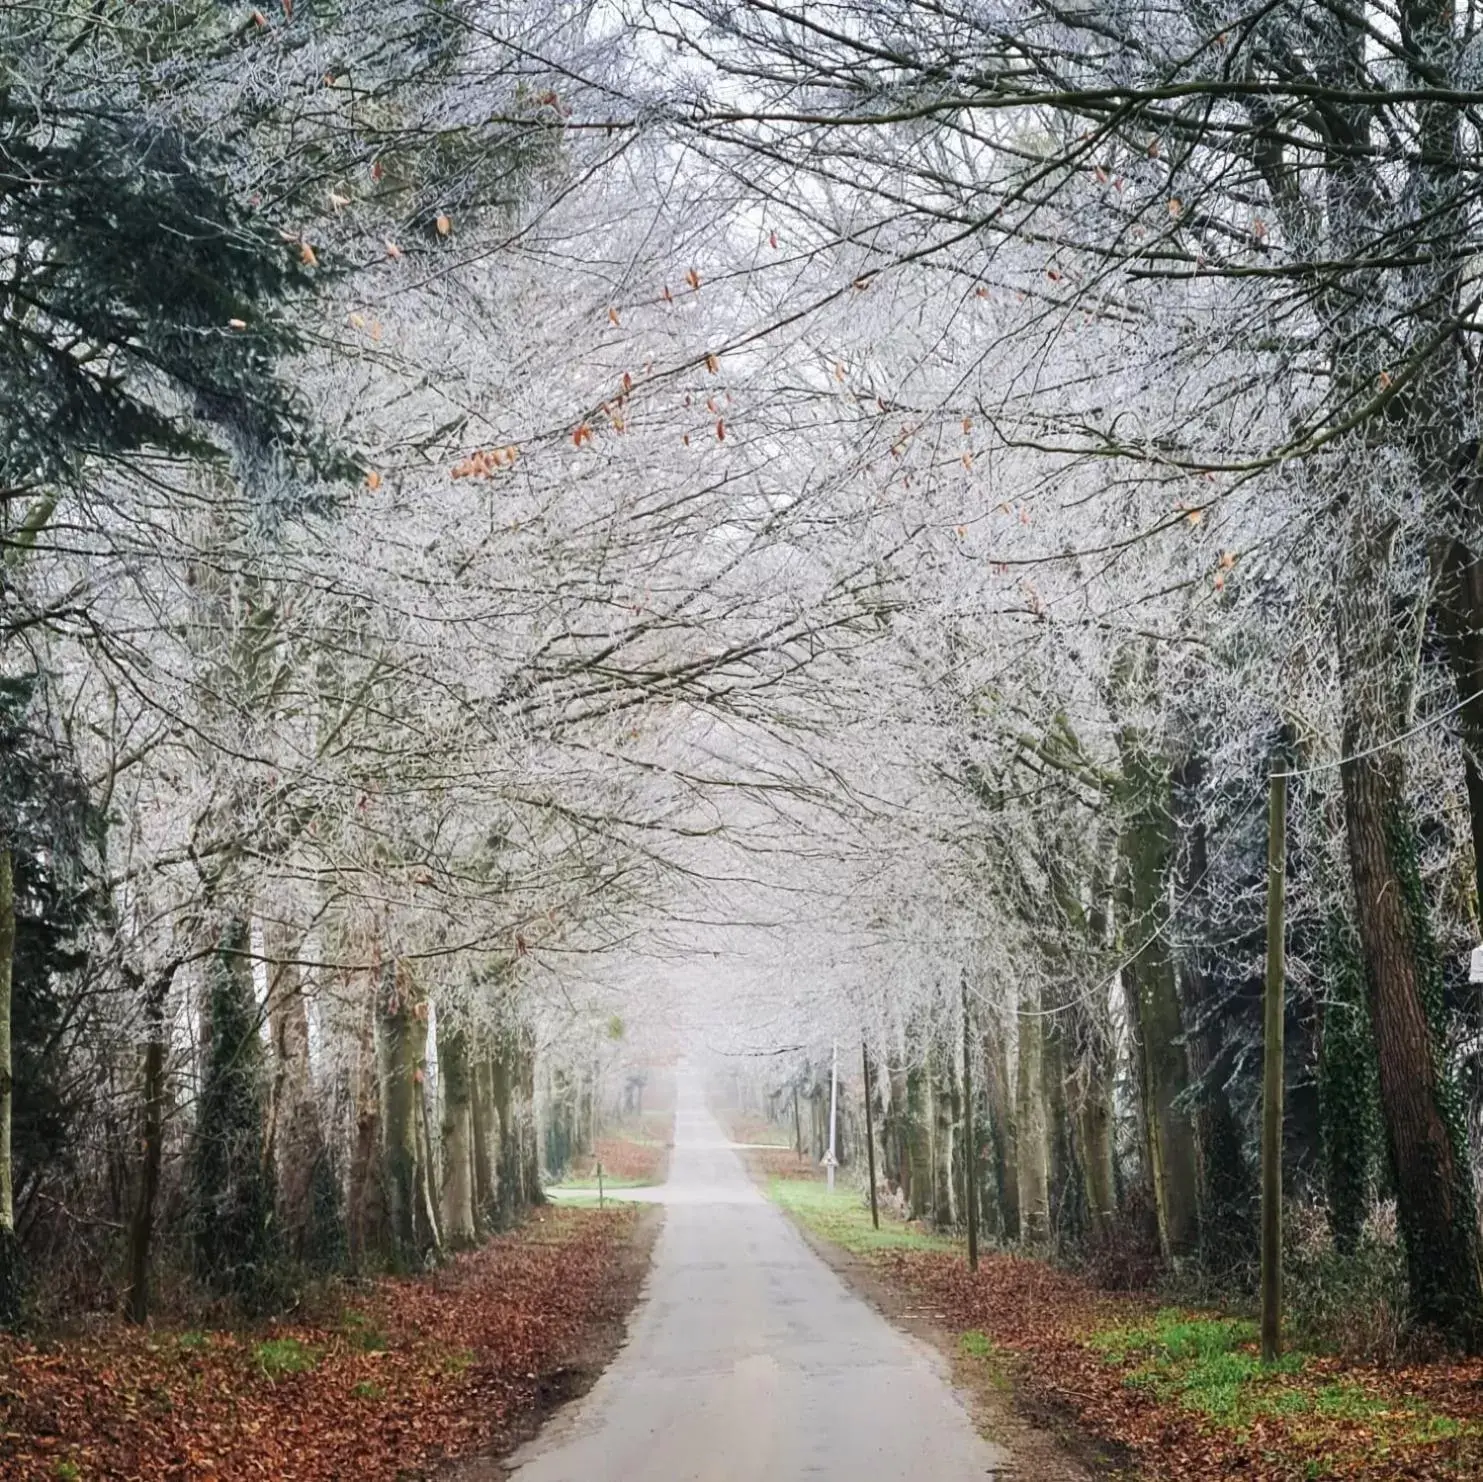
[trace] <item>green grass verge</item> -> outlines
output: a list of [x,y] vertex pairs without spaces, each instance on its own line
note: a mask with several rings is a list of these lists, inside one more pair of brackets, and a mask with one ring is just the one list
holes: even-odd
[[1462,1424],[1432,1411],[1420,1402],[1385,1397],[1346,1380],[1315,1383],[1309,1354],[1293,1350],[1269,1366],[1260,1359],[1256,1324],[1244,1319],[1192,1316],[1177,1309],[1164,1309],[1148,1324],[1104,1330],[1087,1341],[1111,1363],[1130,1366],[1123,1383],[1202,1414],[1218,1426],[1244,1435],[1256,1421],[1284,1418],[1297,1423],[1295,1430],[1316,1439],[1334,1422],[1358,1422],[1369,1430],[1380,1447],[1428,1442],[1463,1433]]
[[[565,1178],[547,1188],[547,1192],[556,1191],[579,1191],[590,1190],[596,1192],[599,1188],[597,1177],[573,1177]],[[602,1188],[606,1191],[617,1189],[655,1187],[655,1181],[651,1179],[609,1177],[605,1174],[602,1181]]]
[[[599,1208],[599,1195],[595,1185],[590,1188],[562,1185],[549,1186],[545,1191],[548,1196],[552,1196],[552,1204],[561,1207]],[[605,1182],[603,1203],[607,1205],[644,1202],[626,1196],[622,1187],[616,1190]],[[656,1186],[651,1184],[630,1186],[634,1188],[650,1188]]]
[[869,1207],[860,1191],[838,1187],[831,1192],[824,1182],[773,1177],[767,1190],[771,1199],[816,1234],[858,1255],[885,1249],[906,1249],[926,1251],[953,1250],[955,1242],[882,1214],[880,1229],[873,1228]]

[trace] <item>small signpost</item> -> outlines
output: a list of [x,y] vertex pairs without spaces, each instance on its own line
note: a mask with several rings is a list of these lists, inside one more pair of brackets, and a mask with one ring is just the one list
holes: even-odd
[[603,1170],[601,1161],[596,1162],[596,1170],[598,1186],[599,1202],[599,1208],[602,1209],[604,1204]]

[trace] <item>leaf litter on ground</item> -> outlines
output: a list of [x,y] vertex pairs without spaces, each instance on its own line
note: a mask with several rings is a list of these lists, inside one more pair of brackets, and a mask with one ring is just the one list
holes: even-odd
[[111,1323],[84,1337],[47,1341],[0,1340],[0,1476],[20,1482],[107,1478],[175,1482],[349,1478],[367,1482],[418,1475],[449,1459],[502,1449],[546,1406],[588,1333],[623,1317],[631,1292],[617,1276],[638,1217],[632,1209],[559,1209],[541,1210],[522,1225],[426,1276],[378,1279],[349,1293],[343,1309],[302,1323],[278,1323],[250,1331],[169,1331]]

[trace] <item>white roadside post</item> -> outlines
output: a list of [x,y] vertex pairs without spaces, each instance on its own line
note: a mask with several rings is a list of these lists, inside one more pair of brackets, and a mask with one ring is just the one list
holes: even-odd
[[1472,949],[1470,956],[1470,964],[1469,981],[1473,984],[1483,983],[1483,944]]
[[827,1172],[828,1189],[833,1192],[835,1181],[835,1170],[837,1166],[836,1145],[838,1062],[837,1040],[833,1046],[831,1072],[831,1088],[829,1134],[829,1146],[823,1162]]

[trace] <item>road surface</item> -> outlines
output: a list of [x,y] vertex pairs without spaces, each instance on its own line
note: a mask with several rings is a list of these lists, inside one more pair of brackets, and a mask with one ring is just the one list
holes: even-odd
[[516,1482],[962,1482],[993,1476],[1008,1464],[1004,1454],[978,1436],[931,1349],[897,1330],[847,1290],[780,1212],[758,1193],[704,1103],[698,1078],[681,1075],[670,1178],[661,1195],[668,1209],[650,1275],[625,1347],[593,1389],[514,1458]]

